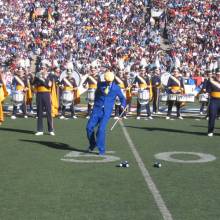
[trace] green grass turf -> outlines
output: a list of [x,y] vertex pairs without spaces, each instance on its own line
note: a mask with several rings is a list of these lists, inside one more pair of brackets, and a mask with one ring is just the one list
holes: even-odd
[[[36,124],[35,118],[12,120],[8,117],[5,122],[0,128],[0,165],[1,169],[0,176],[0,219],[7,220],[45,219],[88,220],[124,220],[137,219],[162,220],[162,217],[146,185],[139,169],[129,148],[120,126],[116,127],[113,132],[107,131],[107,150],[115,151],[115,155],[130,162],[131,168],[116,168],[119,161],[107,163],[88,164],[82,163],[69,163],[60,160],[71,151],[84,150],[88,145],[85,132],[86,120],[82,119],[64,121],[55,119],[56,137],[46,135],[37,137],[33,135]],[[216,122],[216,136],[210,138],[206,136],[207,128],[207,121],[196,121],[192,119],[168,121],[163,119],[140,121],[129,119],[124,122],[127,129],[145,164],[157,186],[164,200],[175,220],[220,220],[219,206],[220,202],[219,184],[220,180],[219,172],[220,164],[219,160],[220,152],[219,142],[220,138],[220,122]],[[161,161],[162,169],[154,168],[153,164],[155,160],[154,154],[168,151],[180,151],[208,153],[215,155],[218,159],[210,163],[196,164],[184,164]],[[197,158],[183,155],[182,159],[187,160]],[[114,123],[112,119],[109,124],[109,128]],[[180,159],[180,155],[174,157]]]
[[115,167],[119,162],[115,162],[103,164],[90,164],[68,163],[60,160],[66,154],[75,149],[85,149],[87,145],[85,133],[85,128],[86,120],[82,119],[65,121],[59,120],[55,120],[56,136],[52,137],[48,135],[37,137],[32,134],[35,129],[36,123],[34,119],[18,119],[14,121],[7,118],[6,122],[0,128],[0,136],[1,140],[0,155],[1,178],[0,185],[0,219],[29,219],[77,219],[101,220],[122,219],[143,219],[161,219],[161,215],[158,211],[151,195],[146,187],[138,167],[134,165],[134,160],[130,151],[128,150],[126,141],[123,137],[121,130],[108,135],[109,150],[116,150],[116,155],[124,159],[131,161],[132,167],[128,169],[124,169]]
[[[216,134],[213,138],[207,137],[207,120],[197,121],[192,119],[168,121],[163,119],[158,119],[151,121],[141,121],[137,123],[136,121],[126,121],[125,125],[127,128],[144,162],[149,170],[165,201],[174,218],[178,220],[192,220],[196,219],[205,220],[209,219],[216,220],[220,220],[220,212],[219,208],[220,200],[220,195],[219,184],[220,178],[219,173],[220,163],[219,159],[220,155],[220,124],[217,120],[216,127]],[[154,155],[161,152],[169,152],[171,151],[177,151],[196,152],[212,154],[216,156],[217,160],[208,163],[188,164],[176,163],[164,161],[160,161],[162,164],[162,168],[158,169],[152,166],[152,161],[156,161]],[[196,158],[183,156],[180,158],[180,154],[173,157],[176,158],[184,160],[191,160]]]

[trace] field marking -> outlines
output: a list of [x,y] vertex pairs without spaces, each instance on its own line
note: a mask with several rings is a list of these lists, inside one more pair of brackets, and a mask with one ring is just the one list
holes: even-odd
[[[62,158],[61,161],[67,162],[78,163],[105,163],[119,161],[120,159],[121,158],[111,155],[107,155],[107,154],[101,157],[98,155],[98,151],[97,154],[91,153],[86,153],[74,151],[71,151]],[[116,152],[112,151],[107,151],[106,153],[110,154],[114,154]],[[88,158],[86,159],[80,159],[82,158]]]
[[129,134],[122,121],[120,121],[120,124],[122,128],[124,135],[133,154],[138,165],[150,191],[151,192],[158,207],[162,215],[164,220],[173,220],[172,216],[165,203],[162,197],[153,180],[149,172],[145,166],[144,163],[141,158]]
[[[210,162],[216,160],[216,157],[214,155],[202,153],[192,152],[185,152],[179,151],[175,151],[173,152],[166,152],[155,154],[155,158],[171,162],[182,163],[203,163]],[[176,159],[171,157],[172,155],[176,155],[177,154],[181,154],[194,155],[199,157],[199,159],[195,160],[186,160]]]

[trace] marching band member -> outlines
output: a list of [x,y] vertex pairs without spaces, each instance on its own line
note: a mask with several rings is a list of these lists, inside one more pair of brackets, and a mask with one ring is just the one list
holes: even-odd
[[[23,100],[21,106],[21,108],[24,118],[28,118],[27,114],[26,97],[26,92],[28,91],[28,87],[27,82],[25,78],[24,71],[22,68],[19,68],[15,73],[14,77],[12,81],[12,89],[14,93],[19,92],[21,92],[23,95]],[[16,115],[18,107],[18,105],[14,103],[13,105],[13,109],[11,119],[16,119]]]
[[[145,68],[142,68],[140,74],[136,76],[135,80],[134,80],[133,84],[135,87],[137,83],[139,88],[139,89],[143,91],[145,90],[148,91],[149,96],[147,101],[146,99],[144,103],[145,104],[141,104],[139,99],[137,99],[137,120],[140,120],[141,110],[144,105],[146,106],[147,116],[149,119],[153,119],[151,115],[150,106],[150,104],[149,103],[152,97],[152,87],[150,78],[146,73],[146,72]],[[146,119],[147,121],[147,118]]]
[[[126,101],[128,108],[127,106],[127,111],[126,111],[127,113],[131,111],[132,94],[132,86],[130,82],[129,81],[129,76],[128,72],[125,72],[124,75],[124,81],[126,93]],[[126,118],[126,117],[127,116],[123,117]]]
[[[89,90],[92,91],[97,89],[97,84],[98,82],[97,77],[97,73],[95,68],[93,67],[90,68],[91,71],[88,76],[85,80],[83,84],[83,85],[85,88],[88,87],[88,92]],[[86,118],[89,119],[92,111],[93,105],[92,103],[88,102],[87,113],[87,114]]]
[[[99,151],[99,155],[104,155],[106,150],[105,141],[105,133],[107,124],[111,116],[116,97],[118,96],[120,99],[120,103],[121,101],[123,110],[126,106],[126,101],[124,96],[121,91],[120,87],[114,82],[114,73],[112,72],[105,72],[104,76],[105,80],[104,82],[99,82],[95,93],[95,100],[93,110],[90,118],[87,124],[86,131],[87,129],[87,135],[90,145],[88,149],[88,151],[92,151],[96,147],[97,147]],[[94,130],[97,125],[98,129],[96,133],[96,135]]]
[[55,67],[54,69],[54,73],[53,75],[55,76],[53,76],[56,83],[57,89],[58,103],[59,107],[58,105],[58,111],[61,111],[61,106],[62,108],[61,103],[61,99],[62,89],[60,87],[60,83],[61,69],[59,67]]
[[51,96],[52,82],[51,78],[48,73],[48,68],[45,66],[43,66],[39,73],[37,73],[34,79],[33,84],[35,86],[36,90],[36,94],[37,114],[37,132],[34,134],[38,136],[44,134],[43,131],[43,115],[44,109],[46,110],[46,114],[47,120],[48,130],[49,134],[53,136],[55,135],[54,131],[52,113],[52,103]]
[[27,90],[25,95],[26,99],[26,106],[29,105],[30,113],[34,114],[33,113],[33,107],[32,103],[33,99],[33,90],[32,85],[34,77],[31,73],[28,74],[27,70],[25,73],[25,83],[27,86]]
[[153,75],[151,79],[152,85],[152,96],[153,108],[153,112],[154,114],[158,113],[159,109],[159,100],[161,84],[160,71],[160,69],[158,68],[156,68]]
[[[64,92],[70,93],[70,94],[72,98],[72,102],[70,104],[71,117],[75,119],[78,117],[75,115],[74,100],[74,90],[78,89],[77,88],[77,85],[75,80],[72,74],[71,70],[68,70],[67,72],[67,76],[63,78],[60,84],[60,88],[62,89],[62,94],[66,93]],[[66,119],[65,115],[66,107],[68,107],[61,102],[61,114],[60,119]]]
[[52,82],[51,95],[51,101],[52,105],[51,108],[52,106],[51,112],[52,110],[52,117],[54,118],[58,116],[59,112],[59,82],[60,84],[59,79],[59,75],[56,74],[58,74],[56,70],[56,73],[55,71],[51,71],[49,75],[48,76]]
[[[202,87],[200,92],[198,93],[201,94],[206,94],[207,92],[207,84],[208,80],[212,77],[212,73],[209,69],[206,73],[203,83],[202,82]],[[202,102],[200,108],[200,115],[203,115],[204,114],[204,110],[205,106],[209,105],[208,104],[208,102]]]
[[2,74],[0,71],[0,124],[1,126],[4,120],[4,119],[3,105],[2,104],[4,100],[8,95],[8,94],[5,83],[4,82],[2,78]]
[[[172,72],[173,75],[170,76],[168,80],[167,86],[168,92],[168,94],[183,94],[184,90],[184,86],[183,79],[180,75],[179,70],[178,68],[174,68]],[[168,100],[168,110],[166,119],[170,119],[171,114],[172,112],[172,108],[174,104],[175,103],[177,110],[177,116],[179,119],[183,119],[180,113],[181,102],[174,101]]]
[[[124,90],[125,92],[125,88],[128,86],[124,84],[126,83],[123,78],[123,73],[119,72],[120,73],[116,74],[115,79],[116,80],[114,80],[116,84],[120,87],[122,91]],[[118,98],[119,100],[118,96],[115,103],[115,115],[114,119],[118,119],[122,112],[121,110],[122,110],[120,101],[117,100]],[[126,113],[123,113],[123,116],[126,120]]]
[[209,79],[207,83],[207,91],[210,95],[209,113],[208,130],[208,136],[210,137],[214,136],[213,135],[215,124],[216,117],[218,113],[220,110],[220,69],[218,69],[215,75],[215,77]]

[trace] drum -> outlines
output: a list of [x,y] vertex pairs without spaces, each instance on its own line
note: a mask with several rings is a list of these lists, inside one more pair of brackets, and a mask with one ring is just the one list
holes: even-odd
[[167,102],[168,98],[168,94],[164,93],[163,92],[160,96],[160,101],[163,102]]
[[[119,105],[120,107],[121,103],[119,97],[117,96],[115,101],[115,105]],[[121,89],[122,93],[124,96],[125,98],[126,96],[126,91],[123,89]]]
[[199,102],[208,102],[208,94],[200,94],[199,97]]
[[177,101],[180,102],[187,102],[187,95],[183,95],[179,94],[178,96],[177,94]]
[[12,94],[12,101],[15,106],[19,106],[23,104],[24,100],[24,93],[21,91],[14,91]]
[[177,94],[169,94],[168,96],[168,100],[171,101],[176,101],[177,99]]
[[74,95],[72,91],[63,91],[61,99],[62,99],[62,105],[66,106],[66,107],[70,106],[73,102],[73,99]]
[[138,92],[138,100],[141,105],[144,105],[148,103],[149,101],[150,96],[149,91],[150,90],[139,89]]
[[87,98],[86,99],[89,104],[92,105],[94,104],[95,96],[95,89],[88,89],[87,94]]
[[195,102],[195,98],[194,94],[187,94],[186,97],[186,102]]
[[132,96],[138,96],[138,89],[137,88],[134,88],[131,90]]

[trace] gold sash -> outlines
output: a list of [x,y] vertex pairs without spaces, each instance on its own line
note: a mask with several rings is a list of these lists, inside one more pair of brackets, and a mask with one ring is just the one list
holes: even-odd
[[63,79],[68,86],[68,87],[72,87],[73,89],[73,86],[70,81],[66,78]]
[[88,76],[88,78],[94,83],[92,84],[97,84],[97,82],[92,76]]
[[179,86],[171,86],[171,89],[177,91],[181,89],[181,87]]
[[218,88],[220,89],[220,83],[215,81],[211,79],[210,81],[211,83],[212,84]]
[[37,86],[36,89],[37,92],[51,92],[51,89],[44,86]]
[[[17,76],[15,76],[16,81],[24,88],[25,86],[23,81]],[[17,84],[17,86],[18,86],[18,85]]]
[[64,91],[73,91],[73,87],[67,86],[65,86],[64,89]]
[[216,98],[220,98],[220,92],[211,92],[210,96],[211,94],[211,97]]
[[179,80],[175,77],[171,75],[170,78],[171,76],[171,80],[172,78],[180,87],[181,84]]
[[89,84],[89,89],[96,89],[97,87],[97,85],[95,84]]
[[24,87],[21,85],[17,85],[16,88],[17,92],[18,91],[24,90]]
[[145,80],[140,76],[137,76],[138,78],[141,82],[141,84],[147,84]]

